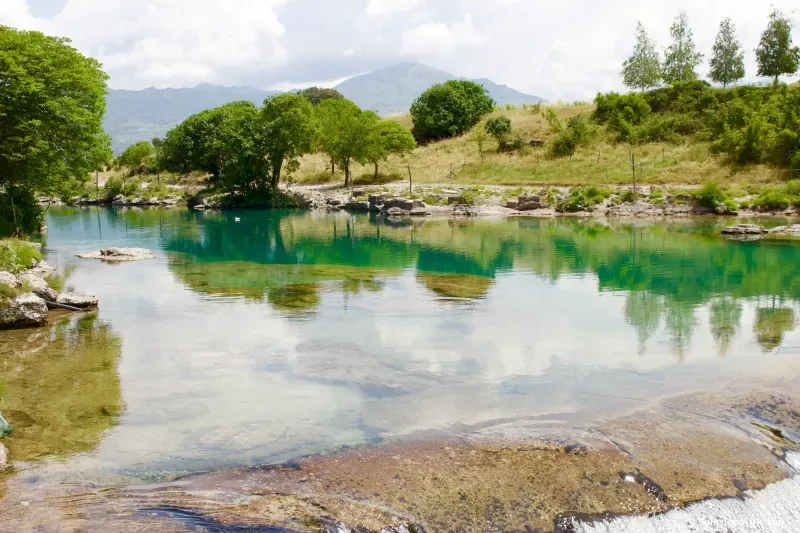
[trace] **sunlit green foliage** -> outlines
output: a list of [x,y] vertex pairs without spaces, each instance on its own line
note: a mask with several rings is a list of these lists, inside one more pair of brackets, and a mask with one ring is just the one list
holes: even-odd
[[636,32],[636,44],[632,56],[624,62],[622,71],[623,83],[627,88],[644,90],[658,85],[662,78],[662,73],[658,53],[653,42],[648,35],[642,24],[638,21]]
[[780,75],[787,74],[791,75],[797,72],[800,65],[800,49],[792,43],[791,35],[793,24],[791,18],[775,9],[770,16],[770,20],[767,28],[763,33],[756,51],[756,56],[758,67],[758,75],[772,78],[777,86]]
[[41,253],[32,246],[25,242],[14,239],[4,239],[0,241],[0,271],[5,271],[14,274],[32,266],[34,260],[41,261],[42,257]]
[[413,132],[418,141],[425,142],[460,135],[470,130],[480,119],[484,115],[491,112],[494,107],[494,103],[484,88],[473,82],[461,80],[451,80],[441,84],[435,85],[418,97],[412,105],[410,111],[414,126]]
[[[101,160],[106,160],[110,152],[108,140],[102,129],[107,77],[96,60],[85,57],[69,45],[69,39],[49,37],[37,32],[20,31],[0,25],[0,185],[23,211],[30,210],[37,215],[18,220],[25,232],[36,232],[42,219],[34,200],[36,194],[61,196],[78,182],[85,181]],[[0,211],[0,232],[13,225],[12,212],[4,207]]]
[[155,151],[153,145],[147,141],[142,141],[128,147],[116,160],[117,166],[127,167],[132,174],[142,165],[154,155]]

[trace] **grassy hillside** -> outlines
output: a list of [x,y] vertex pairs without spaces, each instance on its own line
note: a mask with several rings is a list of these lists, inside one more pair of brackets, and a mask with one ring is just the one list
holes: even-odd
[[[637,182],[644,184],[698,184],[713,180],[730,183],[765,183],[785,181],[789,176],[788,171],[763,164],[741,167],[730,164],[726,157],[711,155],[709,143],[699,142],[642,144],[638,145],[616,142],[616,135],[601,126],[596,137],[589,145],[580,147],[572,158],[551,158],[548,148],[528,148],[519,153],[500,153],[493,139],[486,142],[483,162],[476,143],[470,135],[442,141],[419,147],[409,156],[391,158],[380,166],[380,182],[408,179],[407,165],[411,166],[414,181],[420,183],[441,183],[515,185],[549,185],[630,184],[632,175],[630,157],[631,151],[637,158]],[[527,140],[540,139],[550,142],[555,138],[542,114],[530,108],[498,111],[484,118],[484,122],[494,116],[505,116],[511,119],[513,127]],[[293,181],[303,183],[344,182],[340,169],[331,177],[329,161],[321,154],[305,156]],[[555,104],[541,109],[553,109],[562,121],[577,115],[589,117],[595,106]],[[357,183],[372,183],[374,170],[371,166],[354,165],[353,173]],[[397,115],[392,118],[410,129],[412,119],[407,115]],[[792,177],[800,177],[800,173],[793,173]]]

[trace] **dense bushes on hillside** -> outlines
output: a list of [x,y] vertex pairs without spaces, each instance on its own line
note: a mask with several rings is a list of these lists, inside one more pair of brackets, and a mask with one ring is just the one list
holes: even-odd
[[494,102],[483,87],[473,82],[460,80],[452,80],[444,83],[435,85],[426,91],[412,104],[410,112],[413,122],[413,133],[419,142],[425,142],[460,135],[468,131],[479,122],[482,116],[491,112],[494,107]]
[[711,142],[714,152],[728,154],[737,163],[771,163],[800,169],[800,85],[763,87],[745,86],[728,89],[714,88],[702,81],[693,81],[638,94],[621,95],[614,93],[600,94],[595,98],[596,109],[593,114],[594,121],[617,133],[618,140],[632,143],[674,141],[691,135]]

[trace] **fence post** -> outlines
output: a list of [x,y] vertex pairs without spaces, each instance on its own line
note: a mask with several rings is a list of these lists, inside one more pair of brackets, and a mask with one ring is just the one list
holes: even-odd
[[632,152],[631,155],[631,159],[633,178],[633,189],[634,203],[638,200],[637,196],[636,177],[636,173],[635,156]]
[[408,170],[409,180],[409,193],[410,197],[413,193],[412,188],[412,177],[410,164],[407,165]]

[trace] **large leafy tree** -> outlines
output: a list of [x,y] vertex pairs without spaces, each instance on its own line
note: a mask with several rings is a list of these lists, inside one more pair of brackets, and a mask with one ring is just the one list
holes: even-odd
[[770,16],[770,20],[767,29],[763,32],[758,46],[755,51],[758,67],[758,75],[772,78],[776,86],[779,80],[779,76],[785,74],[790,75],[795,74],[800,66],[800,48],[793,45],[791,36],[793,25],[791,19],[778,10],[774,10]]
[[709,76],[712,81],[720,83],[725,87],[743,78],[745,74],[744,55],[740,42],[737,40],[735,26],[730,18],[725,18],[722,22],[713,47],[710,62],[710,71]]
[[381,161],[385,161],[391,155],[403,155],[411,152],[417,145],[413,135],[409,130],[400,124],[392,120],[381,120],[375,124],[369,142],[361,159],[361,162],[367,162],[374,165],[374,174],[376,181],[378,177],[378,166]]
[[654,42],[648,35],[642,24],[638,21],[636,32],[636,44],[632,55],[623,63],[622,76],[624,85],[629,88],[642,90],[657,86],[660,82],[662,76],[658,53]]
[[[70,45],[67,39],[46,36],[38,32],[20,31],[0,25],[0,187],[4,188],[7,195],[24,203],[21,208],[40,213],[32,202],[35,194],[60,195],[76,180],[85,180],[107,154],[107,139],[101,126],[105,111],[106,75],[97,61],[82,55]],[[23,230],[32,231],[36,229],[30,222]],[[42,215],[38,214],[30,219],[39,222]],[[7,212],[5,208],[0,216],[3,220]]]
[[133,173],[148,159],[154,155],[154,147],[149,141],[141,141],[128,147],[117,159],[117,165],[126,167]]
[[336,89],[328,88],[310,87],[299,92],[299,94],[307,99],[314,106],[318,105],[323,101],[329,99],[344,99],[344,96],[338,91]]
[[374,129],[380,119],[374,112],[361,110],[357,105],[347,99],[329,99],[324,101],[316,108],[319,131],[319,148],[342,166],[345,173],[345,187],[351,184],[350,169],[350,161],[365,161],[374,138]]
[[312,151],[316,125],[312,104],[302,95],[287,93],[270,98],[265,101],[261,113],[265,146],[270,164],[270,185],[275,189],[278,185],[283,167],[290,173],[294,172],[299,166],[298,158]]
[[492,111],[494,102],[483,87],[473,82],[461,80],[452,80],[441,84],[434,85],[415,100],[411,107],[411,114],[414,126],[414,135],[420,142],[424,142],[463,134],[479,122],[482,116]]
[[209,173],[213,182],[229,190],[243,191],[267,188],[270,171],[264,134],[258,108],[249,101],[237,101],[193,115],[168,132],[162,149],[165,168],[178,172],[201,171]]
[[696,51],[693,39],[693,33],[689,26],[689,21],[686,12],[681,11],[670,28],[672,43],[665,49],[663,71],[663,78],[665,82],[672,84],[679,82],[693,81],[698,78],[695,68],[702,62],[703,54]]

